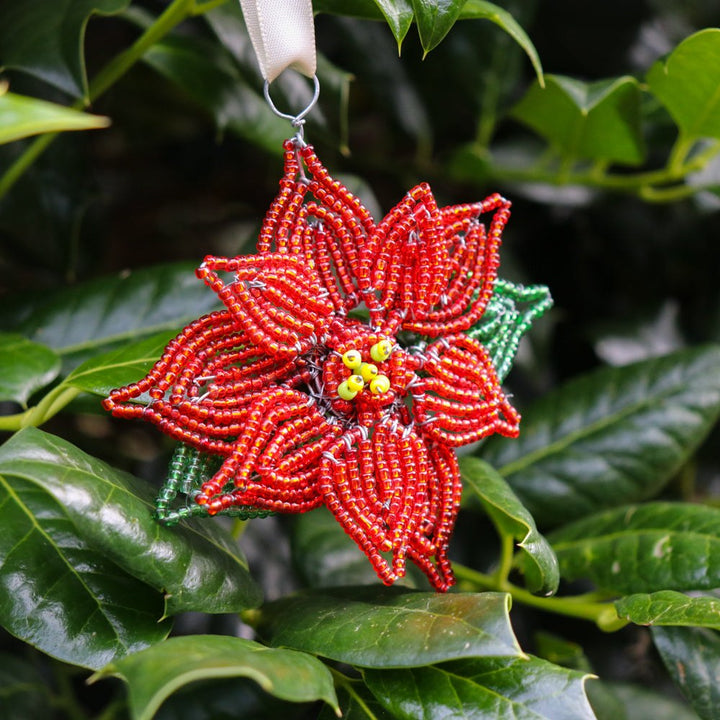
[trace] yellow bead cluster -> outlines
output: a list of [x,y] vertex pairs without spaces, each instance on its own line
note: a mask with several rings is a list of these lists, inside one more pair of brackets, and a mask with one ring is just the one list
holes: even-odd
[[[368,384],[371,394],[384,394],[390,389],[390,381],[388,377],[379,373],[377,366],[372,363],[364,362],[359,351],[352,349],[345,352],[342,356],[342,360],[345,366],[354,373],[338,385],[338,394],[341,399],[352,400]],[[383,362],[390,357],[393,347],[391,341],[383,340],[373,345],[370,349],[370,357],[377,362]]]

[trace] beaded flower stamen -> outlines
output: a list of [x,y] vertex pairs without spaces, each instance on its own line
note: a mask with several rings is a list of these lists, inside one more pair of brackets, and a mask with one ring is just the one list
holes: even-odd
[[[478,203],[439,208],[427,184],[416,185],[378,224],[354,194],[330,177],[312,149],[298,136],[284,143],[284,175],[260,231],[256,255],[230,258],[208,256],[196,273],[217,295],[224,307],[191,323],[168,345],[162,357],[140,382],[112,391],[104,406],[116,416],[148,420],[181,443],[158,501],[158,517],[167,523],[196,514],[236,513],[246,517],[278,512],[299,514],[324,504],[368,557],[378,575],[388,586],[405,574],[407,558],[420,567],[436,590],[446,591],[454,582],[447,550],[463,491],[454,449],[495,433],[516,437],[520,417],[499,386],[514,357],[520,337],[551,303],[547,288],[517,286],[496,278],[501,237],[511,204],[497,193]],[[171,507],[180,492],[192,500],[187,506]]]

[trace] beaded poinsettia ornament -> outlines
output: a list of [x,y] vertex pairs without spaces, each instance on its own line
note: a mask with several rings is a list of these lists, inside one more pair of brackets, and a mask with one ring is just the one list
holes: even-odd
[[460,502],[462,485],[454,449],[494,434],[516,437],[520,418],[500,386],[512,363],[520,337],[552,301],[545,286],[522,287],[497,279],[498,251],[511,204],[497,193],[478,203],[439,208],[427,183],[415,187],[377,224],[356,196],[331,177],[300,133],[284,145],[284,173],[278,194],[264,220],[254,256],[206,258],[196,273],[221,300],[223,308],[189,324],[167,347],[161,358],[142,381],[113,391],[104,404],[115,416],[146,419],[180,442],[157,506],[159,520],[170,523],[191,515],[227,513],[250,517],[274,512],[299,513],[324,505],[365,553],[382,581],[389,585],[405,574],[407,558],[421,568],[437,591],[446,591],[454,582],[447,550]]

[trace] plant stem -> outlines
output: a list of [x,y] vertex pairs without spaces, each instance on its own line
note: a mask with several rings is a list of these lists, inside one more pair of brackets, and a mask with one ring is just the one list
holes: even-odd
[[524,589],[507,582],[499,583],[496,576],[491,576],[461,565],[454,563],[455,572],[458,578],[478,588],[509,593],[514,601],[548,612],[591,621],[602,630],[609,632],[617,630],[627,625],[628,621],[619,618],[612,603],[594,601],[595,594],[561,598],[556,597],[550,598],[536,596]]
[[493,576],[498,587],[504,586],[507,582],[512,567],[515,543],[513,536],[508,534],[501,534],[501,552],[500,561],[497,569]]
[[38,427],[59,412],[81,393],[79,389],[66,385],[60,384],[44,396],[38,404],[21,413],[0,417],[0,431],[9,431],[14,432],[26,427]]

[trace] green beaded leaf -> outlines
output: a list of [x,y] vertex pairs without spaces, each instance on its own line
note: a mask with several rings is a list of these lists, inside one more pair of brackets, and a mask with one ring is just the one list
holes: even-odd
[[548,288],[541,285],[525,286],[497,278],[494,293],[481,320],[467,332],[469,336],[481,342],[489,354],[500,383],[504,380],[511,368],[521,338],[530,328],[533,322],[542,316],[552,305],[552,299]]
[[[156,518],[165,525],[172,525],[185,518],[197,516],[210,516],[207,507],[194,503],[193,498],[200,490],[201,485],[215,474],[223,461],[221,457],[204,453],[190,446],[181,443],[176,448],[168,470],[168,476],[159,493],[156,502]],[[252,506],[235,505],[213,515],[226,515],[242,520],[266,517],[275,513]]]

